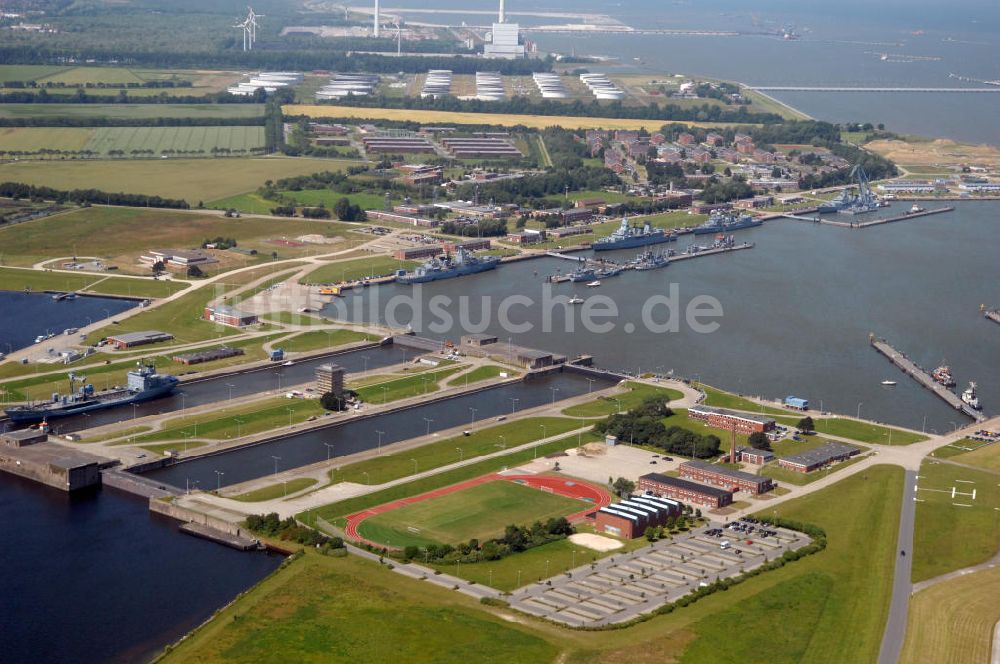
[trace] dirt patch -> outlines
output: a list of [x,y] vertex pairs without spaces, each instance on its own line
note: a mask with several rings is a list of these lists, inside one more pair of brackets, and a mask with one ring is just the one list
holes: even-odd
[[297,237],[296,240],[303,243],[316,244],[335,244],[343,241],[343,237],[328,237],[318,234],[308,234]]
[[624,547],[624,544],[616,540],[598,535],[587,533],[577,533],[569,536],[569,540],[575,544],[601,552],[613,551]]
[[1000,148],[988,145],[974,145],[957,143],[951,140],[939,139],[931,141],[878,140],[868,143],[865,147],[899,164],[947,166],[975,165],[984,166],[1000,166]]

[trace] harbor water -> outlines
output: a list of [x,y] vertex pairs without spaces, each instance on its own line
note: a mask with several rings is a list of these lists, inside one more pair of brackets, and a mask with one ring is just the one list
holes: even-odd
[[30,293],[2,290],[4,284],[0,283],[0,320],[13,321],[16,311],[16,319],[21,324],[0,324],[0,352],[8,353],[32,345],[38,336],[51,333],[57,336],[39,345],[43,348],[51,346],[68,346],[78,341],[78,337],[65,337],[64,331],[69,328],[85,326],[94,321],[121,313],[138,305],[138,301],[120,298],[81,296],[71,299],[56,301],[51,294],[35,292]]

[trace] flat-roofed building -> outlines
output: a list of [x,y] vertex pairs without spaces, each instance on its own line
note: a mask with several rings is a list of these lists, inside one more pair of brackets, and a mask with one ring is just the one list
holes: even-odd
[[215,305],[213,306],[206,306],[203,313],[203,317],[207,320],[223,325],[231,327],[243,327],[258,323],[258,318],[257,314],[238,310],[228,305]]
[[835,462],[843,461],[860,453],[860,448],[837,442],[828,442],[821,446],[798,454],[778,459],[779,466],[797,472],[807,473]]
[[112,335],[107,338],[107,343],[119,349],[123,349],[165,341],[173,339],[173,335],[159,331],[153,330],[149,330]]
[[684,479],[672,477],[657,473],[650,473],[639,478],[638,486],[640,490],[659,496],[673,499],[688,503],[711,508],[720,508],[732,503],[733,496],[732,492],[712,486],[708,486]]
[[344,375],[345,371],[343,367],[332,363],[318,366],[315,371],[317,391],[321,394],[332,393],[339,398],[343,394],[344,386]]
[[746,434],[769,431],[775,428],[775,421],[771,418],[719,408],[697,405],[688,409],[688,415],[693,419],[705,422],[710,426],[728,431],[735,429],[736,433]]
[[773,488],[773,479],[726,467],[699,461],[689,461],[680,464],[679,469],[682,478],[689,479],[733,491],[745,491],[754,495],[759,495],[765,493]]

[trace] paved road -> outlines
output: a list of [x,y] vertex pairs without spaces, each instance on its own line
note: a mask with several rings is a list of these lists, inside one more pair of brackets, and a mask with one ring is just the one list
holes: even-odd
[[912,589],[911,576],[913,536],[915,511],[915,498],[917,474],[915,470],[907,470],[905,474],[904,487],[897,546],[897,551],[906,551],[906,556],[897,554],[890,611],[883,636],[878,660],[878,664],[897,664],[906,635],[908,604]]

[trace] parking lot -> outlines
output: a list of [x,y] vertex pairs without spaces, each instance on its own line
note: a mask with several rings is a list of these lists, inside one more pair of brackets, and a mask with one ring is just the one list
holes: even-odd
[[768,529],[763,537],[760,527],[747,522],[733,522],[724,526],[709,526],[672,539],[662,540],[627,554],[614,555],[555,577],[518,589],[508,598],[512,606],[522,611],[574,626],[595,626],[624,622],[680,598],[701,586],[751,570],[791,550],[807,545],[811,540],[801,533],[778,528]]

